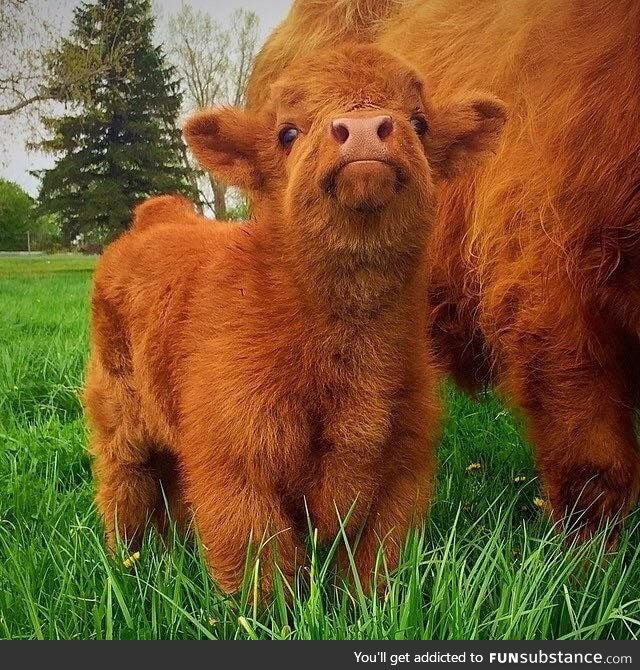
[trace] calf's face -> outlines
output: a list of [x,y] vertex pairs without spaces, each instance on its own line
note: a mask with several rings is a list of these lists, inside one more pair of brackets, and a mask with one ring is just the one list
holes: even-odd
[[202,165],[223,181],[248,190],[256,202],[268,201],[289,219],[311,219],[319,226],[337,227],[346,224],[380,219],[380,213],[397,214],[405,221],[414,217],[418,223],[431,211],[436,180],[453,176],[473,164],[478,156],[496,145],[506,116],[503,104],[491,96],[476,94],[450,103],[442,109],[434,109],[422,80],[408,64],[373,46],[359,46],[315,53],[289,67],[272,88],[269,104],[259,115],[231,108],[206,109],[189,118],[184,129],[187,142]]
[[423,138],[428,129],[428,109],[421,81],[409,67],[384,52],[370,48],[361,48],[350,51],[326,54],[301,63],[275,85],[272,94],[273,117],[278,130],[279,145],[286,156],[286,201],[298,211],[314,211],[320,207],[333,217],[358,213],[366,215],[407,204],[410,199],[429,192],[432,186]]

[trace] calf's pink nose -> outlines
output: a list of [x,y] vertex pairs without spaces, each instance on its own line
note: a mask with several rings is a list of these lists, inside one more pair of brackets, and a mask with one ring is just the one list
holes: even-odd
[[394,127],[392,118],[386,114],[376,116],[352,116],[334,119],[330,124],[331,134],[340,146],[340,154],[350,160],[380,159],[386,151],[385,140],[393,133]]

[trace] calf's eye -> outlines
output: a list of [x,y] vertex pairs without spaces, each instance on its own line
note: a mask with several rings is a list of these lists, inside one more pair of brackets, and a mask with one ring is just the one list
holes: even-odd
[[416,115],[411,118],[411,124],[413,128],[417,135],[421,136],[425,134],[428,130],[428,125],[427,121],[425,117],[421,115]]
[[285,150],[289,150],[299,135],[299,131],[296,127],[292,126],[287,126],[280,130],[278,138],[281,145]]

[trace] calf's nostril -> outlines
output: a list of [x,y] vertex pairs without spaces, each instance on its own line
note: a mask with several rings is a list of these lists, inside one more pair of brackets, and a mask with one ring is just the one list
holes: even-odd
[[331,125],[331,131],[334,138],[341,144],[345,143],[349,137],[349,130],[347,126],[343,122],[339,121],[333,121]]
[[381,119],[377,130],[377,134],[380,139],[384,140],[392,134],[393,130],[393,123],[391,117],[386,116]]

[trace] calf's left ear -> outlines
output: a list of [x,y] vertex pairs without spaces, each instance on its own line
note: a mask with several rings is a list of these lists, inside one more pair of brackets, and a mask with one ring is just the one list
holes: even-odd
[[201,166],[215,175],[222,182],[250,191],[259,189],[263,179],[260,161],[260,139],[264,130],[260,121],[255,115],[236,108],[228,107],[203,109],[189,117],[183,127],[183,134],[188,145]]
[[507,111],[504,103],[491,95],[475,93],[442,106],[436,113],[430,125],[430,131],[424,139],[430,165],[435,174],[444,179],[457,176],[476,166],[488,153],[495,152],[500,140],[507,117]]

